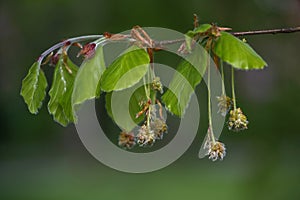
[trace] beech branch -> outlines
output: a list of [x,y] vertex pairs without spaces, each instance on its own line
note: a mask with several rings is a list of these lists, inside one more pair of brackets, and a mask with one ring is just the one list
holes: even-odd
[[[69,43],[71,44],[75,42],[79,42],[88,40],[97,39],[104,37],[108,37],[105,35],[88,35],[86,36],[82,36],[68,39],[61,42],[53,46],[41,54],[39,58],[38,57],[38,62],[42,62],[42,61],[46,55],[47,55],[53,51]],[[272,34],[287,33],[300,32],[300,26],[296,27],[284,28],[277,29],[261,30],[248,31],[242,32],[229,32],[233,35],[239,37],[237,36],[253,35]],[[159,48],[165,46],[163,45],[168,45],[178,43],[185,41],[184,37],[181,39],[171,40],[157,41],[153,41],[153,43],[154,47],[158,47]],[[118,39],[122,40],[125,38],[129,39],[131,42],[136,40],[132,38],[130,38],[130,35],[122,35],[125,36]],[[111,36],[107,38],[109,38],[113,39],[112,35],[109,35]],[[118,34],[112,34],[115,35],[120,35]]]
[[300,27],[293,27],[291,28],[284,28],[278,29],[262,30],[247,31],[243,32],[231,32],[232,35],[236,36],[253,35],[270,34],[287,33],[299,32],[300,31]]
[[[277,29],[259,30],[250,31],[236,32],[229,32],[233,35],[237,37],[239,36],[254,35],[271,34],[287,33],[300,32],[300,26],[296,27],[284,28]],[[176,40],[171,40],[159,41],[155,41],[155,43],[157,46],[161,46],[171,44],[179,43],[185,41],[185,39],[178,39]]]

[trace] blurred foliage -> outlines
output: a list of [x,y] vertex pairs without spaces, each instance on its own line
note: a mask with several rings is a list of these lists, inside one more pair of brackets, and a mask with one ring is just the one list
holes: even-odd
[[[246,38],[251,45],[268,63],[269,67],[262,71],[236,73],[237,83],[236,91],[239,103],[250,120],[249,129],[237,136],[224,129],[221,139],[228,147],[228,154],[223,162],[213,163],[205,159],[199,160],[197,155],[206,130],[206,99],[206,92],[201,92],[201,126],[197,137],[188,152],[171,166],[153,173],[136,175],[121,173],[104,166],[90,156],[81,143],[73,126],[63,128],[52,120],[44,107],[37,117],[29,113],[19,94],[21,82],[30,66],[43,50],[60,40],[67,37],[104,32],[118,32],[130,29],[133,25],[164,27],[184,32],[192,28],[192,13],[198,13],[201,23],[216,22],[220,25],[230,27],[235,31],[295,26],[300,24],[300,3],[296,0],[280,1],[255,0],[243,1],[234,0],[222,1],[213,0],[209,1],[189,0],[182,2],[153,0],[145,2],[136,0],[128,1],[59,0],[49,1],[23,0],[7,1],[0,1],[0,64],[1,68],[0,79],[1,106],[0,165],[0,199],[7,199],[137,199],[184,199],[204,198],[213,199],[300,199],[300,193],[298,189],[300,176],[299,167],[300,163],[299,130],[298,126],[300,106],[299,49],[300,33],[291,34],[260,36],[250,36]],[[46,72],[48,81],[52,78],[53,69],[48,68]],[[158,56],[158,60],[164,63],[172,62],[162,59]],[[205,85],[200,84],[199,89],[205,91]]]

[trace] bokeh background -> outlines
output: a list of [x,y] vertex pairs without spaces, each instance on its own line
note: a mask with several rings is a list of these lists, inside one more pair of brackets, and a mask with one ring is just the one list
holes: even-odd
[[273,35],[249,36],[245,38],[267,62],[269,67],[261,71],[237,72],[236,90],[239,104],[247,115],[250,121],[249,130],[239,133],[228,132],[225,126],[221,139],[227,146],[228,154],[223,162],[212,162],[207,159],[198,159],[197,155],[206,130],[206,96],[205,85],[201,84],[199,88],[202,100],[200,130],[193,144],[183,156],[170,166],[155,172],[144,174],[128,174],[116,171],[103,165],[93,158],[82,145],[73,124],[65,128],[54,122],[44,106],[37,116],[31,115],[19,94],[22,81],[31,65],[41,52],[55,43],[65,38],[82,35],[108,32],[118,32],[130,29],[133,25],[163,27],[183,32],[192,28],[192,16],[194,12],[199,15],[201,23],[216,22],[220,25],[232,27],[235,31],[300,26],[300,0],[249,0],[245,1],[235,0],[220,1],[187,0],[183,1],[159,0],[146,1],[136,0],[119,1],[87,0],[55,0],[49,1],[27,0],[1,1],[0,3],[0,95],[0,122],[1,126],[0,143],[0,199],[66,199],[222,199],[300,199],[300,130],[299,126],[300,78],[300,33]]

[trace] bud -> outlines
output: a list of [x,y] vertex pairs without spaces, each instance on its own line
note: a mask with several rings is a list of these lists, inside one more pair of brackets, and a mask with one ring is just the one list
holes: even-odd
[[80,52],[77,54],[77,58],[78,57],[82,55],[87,59],[91,58],[95,54],[95,50],[96,44],[94,43],[89,43],[85,45],[84,45]]

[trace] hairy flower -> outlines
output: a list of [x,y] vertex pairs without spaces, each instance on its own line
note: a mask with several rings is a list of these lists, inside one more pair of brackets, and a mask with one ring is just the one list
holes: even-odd
[[152,82],[152,88],[155,90],[160,91],[158,92],[163,93],[163,86],[161,82],[159,77],[155,77]]
[[119,138],[118,145],[124,148],[130,149],[134,147],[136,143],[134,134],[131,132],[128,133],[123,131],[123,132],[120,133]]
[[142,125],[144,126],[141,126],[138,133],[136,137],[137,139],[137,144],[142,147],[148,146],[152,146],[155,143],[156,137],[153,130],[152,130],[146,125]]
[[208,151],[207,152],[206,155],[213,161],[219,160],[223,160],[226,154],[226,149],[224,144],[216,140],[211,127],[209,127],[207,133],[206,141],[205,141],[204,145],[204,149]]
[[217,97],[219,110],[218,109],[218,113],[222,113],[220,114],[225,117],[228,112],[231,108],[232,107],[232,103],[233,103],[231,98],[223,94],[222,95]]
[[247,126],[249,122],[247,121],[247,117],[245,116],[240,108],[236,108],[238,109],[232,110],[231,109],[229,119],[228,123],[228,126],[229,130],[232,130],[237,132],[243,130],[244,130],[248,128]]
[[167,133],[167,129],[168,129],[167,125],[165,121],[158,118],[157,118],[151,122],[151,128],[154,132],[156,139],[161,139],[163,138],[163,134],[166,133]]
[[226,149],[224,144],[220,142],[216,141],[215,143],[211,142],[209,145],[209,149],[207,154],[212,161],[214,161],[219,160],[217,159],[223,160],[224,156],[225,158],[226,153]]

